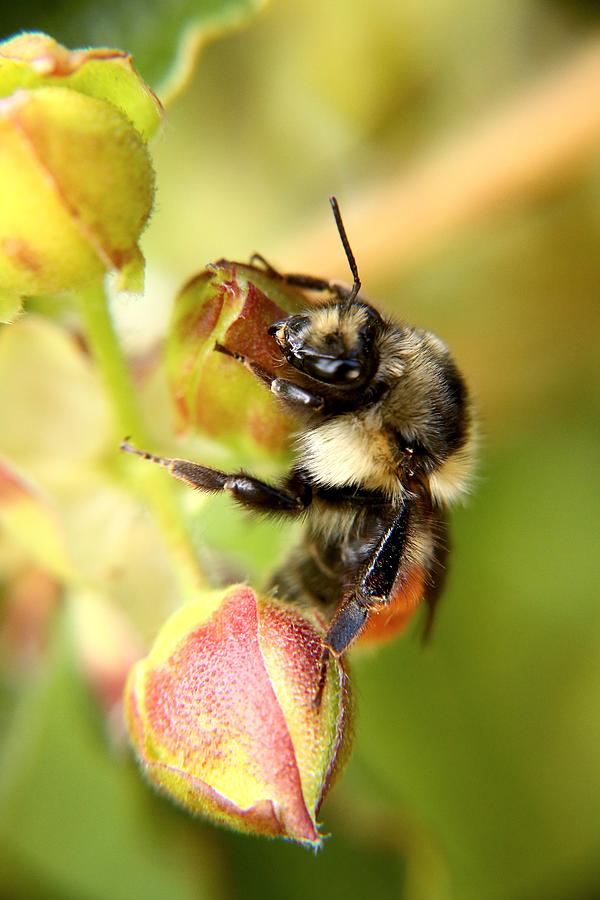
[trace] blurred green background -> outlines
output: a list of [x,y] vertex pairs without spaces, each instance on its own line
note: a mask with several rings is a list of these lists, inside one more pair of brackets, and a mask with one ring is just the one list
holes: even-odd
[[[541,171],[534,189],[514,189],[455,226],[431,231],[412,255],[402,252],[402,236],[412,230],[394,188],[459,135],[470,135],[560,64],[577,58],[585,44],[599,39],[595,4],[525,0],[329,0],[274,0],[247,27],[206,46],[188,86],[169,107],[165,129],[154,145],[158,184],[155,214],[143,240],[148,266],[147,297],[123,301],[115,311],[127,346],[140,360],[164,330],[172,297],[184,279],[215,257],[246,258],[257,249],[282,268],[346,277],[340,249],[327,270],[305,257],[327,216],[328,194],[338,195],[367,293],[385,310],[436,332],[451,346],[476,396],[481,418],[481,463],[472,498],[453,515],[454,551],[448,585],[432,644],[423,650],[414,629],[388,647],[352,659],[358,702],[356,737],[350,764],[321,811],[329,837],[318,856],[298,847],[230,834],[186,817],[147,789],[126,753],[107,738],[105,722],[79,673],[68,616],[57,603],[33,663],[14,651],[14,575],[26,570],[27,557],[0,531],[0,575],[4,605],[0,729],[0,888],[3,897],[74,900],[307,898],[313,894],[341,900],[371,896],[412,900],[591,900],[600,896],[600,382],[600,136],[558,170]],[[18,369],[9,374],[0,349],[0,450],[52,492],[71,532],[92,532],[79,557],[100,573],[116,565],[97,532],[107,528],[121,552],[117,595],[140,636],[147,640],[176,599],[152,605],[153,591],[173,592],[173,585],[149,549],[155,538],[140,506],[121,508],[123,485],[93,490],[114,462],[114,435],[98,438],[98,448],[72,451],[77,426],[70,420],[53,444],[65,403],[36,404]],[[242,572],[259,578],[292,537],[278,528],[253,525],[225,504],[184,497],[200,551],[232,549]],[[66,22],[71,6],[58,4],[52,33],[72,44],[113,41],[103,7],[84,9],[81,39]],[[362,247],[358,239],[364,198],[373,195],[399,257]],[[157,440],[167,441],[169,422],[160,382],[143,391]],[[26,6],[21,25],[51,28],[43,13]],[[18,13],[0,6],[0,32],[11,33]],[[559,109],[559,133],[569,131],[572,104]],[[487,160],[475,160],[461,172],[468,198],[470,173]],[[33,428],[20,444],[14,431]],[[132,586],[132,569],[147,581]]]

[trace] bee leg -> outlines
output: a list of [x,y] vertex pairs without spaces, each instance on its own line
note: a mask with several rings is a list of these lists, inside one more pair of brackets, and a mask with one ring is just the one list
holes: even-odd
[[276,379],[275,376],[270,373],[258,364],[250,360],[246,357],[232,350],[217,342],[213,345],[215,351],[232,358],[244,365],[257,379],[270,388],[272,384]]
[[172,476],[197,489],[211,493],[226,492],[244,507],[264,512],[291,513],[300,513],[310,504],[312,497],[310,487],[297,474],[292,474],[282,487],[273,487],[243,472],[229,474],[194,462],[177,458],[164,458],[138,449],[127,442],[122,442],[121,449],[166,468]]
[[292,286],[302,288],[320,293],[330,293],[342,300],[346,300],[352,295],[352,290],[340,284],[335,283],[323,278],[295,273],[283,274],[271,265],[265,257],[258,253],[254,253],[249,260],[252,264],[256,262],[260,263],[263,267],[268,275]]
[[272,392],[286,402],[295,404],[303,407],[307,407],[316,411],[322,411],[326,405],[323,397],[315,393],[284,379],[277,378],[272,381],[270,388]]
[[285,401],[303,407],[307,407],[319,411],[323,410],[325,403],[324,398],[305,388],[299,386],[287,380],[276,377],[242,355],[230,350],[223,345],[216,343],[214,349],[239,361],[260,381],[271,390],[271,392]]
[[353,594],[341,605],[332,621],[324,640],[326,649],[336,656],[340,656],[363,628],[369,615],[369,606],[358,596]]
[[260,264],[268,275],[277,279],[284,280],[285,277],[273,266],[269,262],[261,253],[253,253],[250,258],[250,264],[254,266],[255,262]]
[[282,487],[273,487],[253,477],[241,472],[228,476],[224,488],[238,503],[245,507],[261,512],[288,513],[292,514],[302,512],[309,506],[312,499],[311,486],[297,476],[291,476]]
[[405,501],[379,542],[375,547],[371,556],[361,572],[354,590],[342,603],[332,621],[324,640],[325,646],[336,656],[341,655],[358,635],[364,626],[373,607],[384,605],[388,602],[401,566],[408,532],[410,506],[409,501]]
[[320,293],[328,293],[342,300],[347,300],[352,296],[352,290],[341,284],[317,277],[295,273],[292,273],[281,276],[285,283],[295,287],[302,288]]

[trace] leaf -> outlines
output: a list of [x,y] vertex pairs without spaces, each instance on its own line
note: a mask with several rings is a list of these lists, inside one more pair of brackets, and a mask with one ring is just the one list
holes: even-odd
[[90,0],[74,4],[68,0],[60,0],[48,5],[37,0],[27,1],[2,11],[5,31],[36,30],[45,31],[67,46],[104,45],[119,48],[133,54],[135,64],[144,79],[165,99],[169,99],[183,86],[190,75],[199,49],[210,40],[240,25],[251,15],[264,6],[265,0],[187,0],[174,4],[168,0],[158,0],[150,4],[141,0],[124,3],[119,0],[105,0],[101,10]]
[[218,862],[214,836],[196,822],[185,819],[149,791],[131,762],[110,751],[72,661],[68,616],[61,622],[46,666],[27,688],[11,724],[0,759],[0,858],[0,889],[3,896],[81,898],[88,900],[130,900],[133,896],[151,900],[195,900],[220,896],[216,889]]

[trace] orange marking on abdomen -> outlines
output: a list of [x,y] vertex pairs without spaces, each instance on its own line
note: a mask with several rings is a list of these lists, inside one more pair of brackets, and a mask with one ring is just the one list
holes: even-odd
[[421,567],[416,567],[410,572],[407,580],[395,590],[389,602],[373,610],[370,615],[366,625],[357,640],[357,645],[367,645],[388,642],[404,629],[422,600],[424,592],[425,573]]

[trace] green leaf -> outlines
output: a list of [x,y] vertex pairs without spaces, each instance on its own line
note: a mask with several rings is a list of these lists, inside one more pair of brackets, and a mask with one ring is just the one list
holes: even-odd
[[135,64],[144,79],[164,98],[168,98],[181,88],[191,73],[198,50],[208,41],[244,23],[246,19],[264,5],[265,0],[183,0],[177,4],[164,0],[149,3],[139,0],[126,3],[115,0],[106,0],[100,9],[90,0],[56,0],[52,5],[36,0],[26,0],[22,4],[3,10],[3,25],[7,33],[23,30],[42,30],[71,48],[89,45],[117,47],[133,54]]
[[27,688],[13,721],[0,760],[0,891],[3,896],[81,898],[88,900],[131,900],[134,896],[148,900],[211,900],[216,897],[218,855],[213,833],[196,821],[187,819],[151,793],[129,759],[112,753],[72,663],[67,616],[59,626],[47,665]]

